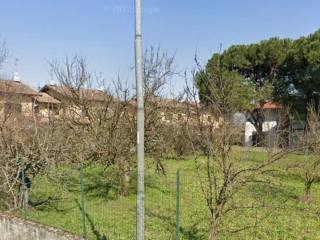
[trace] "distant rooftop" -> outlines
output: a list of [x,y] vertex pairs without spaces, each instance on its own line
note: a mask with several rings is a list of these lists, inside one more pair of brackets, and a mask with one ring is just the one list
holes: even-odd
[[39,91],[41,92],[45,92],[49,90],[55,91],[65,97],[71,97],[77,95],[82,98],[91,101],[102,101],[106,100],[106,97],[111,95],[107,95],[107,93],[101,90],[93,89],[89,89],[83,88],[77,89],[69,88],[64,86],[54,85],[46,85]]
[[40,96],[37,96],[34,98],[37,102],[42,103],[60,104],[60,101],[57,100],[46,93],[42,92],[40,92]]
[[256,106],[256,108],[269,109],[280,109],[284,107],[279,103],[273,101],[269,101],[264,103],[260,104],[262,103],[257,103]]
[[33,89],[26,85],[18,81],[10,80],[0,80],[0,93],[5,94],[15,94],[24,95],[35,96],[39,95],[39,93],[33,90]]

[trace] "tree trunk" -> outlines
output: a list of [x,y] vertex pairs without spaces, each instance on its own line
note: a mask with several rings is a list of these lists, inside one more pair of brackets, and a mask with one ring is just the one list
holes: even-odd
[[261,146],[263,143],[264,139],[263,130],[264,114],[262,110],[258,109],[254,109],[250,114],[248,120],[255,128],[257,132],[258,137],[256,146]]
[[163,165],[159,156],[155,156],[154,158],[156,167],[156,173],[161,174],[159,175],[164,175],[166,174],[164,165]]
[[[220,212],[215,212],[212,219],[210,232],[209,236],[209,240],[218,240],[219,238],[219,231],[218,227],[219,229],[220,216]],[[218,208],[219,210],[221,206],[219,206]]]
[[209,240],[218,240],[219,238],[219,236],[218,227],[216,223],[212,223],[210,231]]
[[314,181],[314,179],[306,179],[305,181],[305,185],[304,194],[301,198],[301,201],[305,203],[309,203],[312,199],[311,198],[311,188]]
[[124,196],[128,196],[130,193],[130,187],[131,177],[129,172],[125,172],[125,171],[121,173],[120,178],[120,195],[124,197]]

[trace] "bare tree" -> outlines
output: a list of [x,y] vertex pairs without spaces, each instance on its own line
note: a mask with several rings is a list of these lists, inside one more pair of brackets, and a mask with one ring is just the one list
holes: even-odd
[[168,127],[163,120],[163,114],[167,114],[170,102],[166,99],[164,91],[168,84],[168,82],[172,76],[176,74],[174,63],[175,58],[158,48],[151,47],[145,51],[143,64],[144,80],[145,93],[144,97],[145,107],[145,145],[146,153],[150,155],[153,158],[157,172],[164,174],[165,170],[161,160],[162,156],[168,152],[167,144],[168,140],[167,132]]
[[[86,62],[83,58],[75,57],[71,61],[67,59],[64,64],[52,63],[51,68],[57,80],[60,84],[57,88],[60,94],[63,108],[63,121],[68,127],[69,138],[68,143],[73,150],[64,157],[71,161],[103,164],[106,169],[111,167],[116,171],[115,174],[118,178],[118,182],[120,186],[120,195],[128,195],[132,173],[135,168],[134,160],[131,156],[134,150],[134,127],[131,123],[132,115],[131,108],[129,105],[129,95],[128,88],[123,86],[120,81],[114,82],[113,88],[107,87],[104,79],[99,76],[95,76],[88,70]],[[94,84],[100,84],[100,90],[95,90]]]
[[[27,189],[31,187],[33,179],[51,163],[53,155],[50,150],[55,143],[55,130],[48,125],[39,123],[34,117],[31,109],[23,109],[22,104],[27,97],[10,92],[10,86],[3,83],[0,95],[2,101],[0,109],[1,112],[0,125],[0,189],[1,201],[4,205],[6,209],[14,209],[20,206],[22,200],[20,195],[22,184],[22,170],[26,178],[24,179]],[[0,44],[0,68],[7,58],[8,52],[4,42]],[[26,200],[25,204],[29,203]],[[21,164],[23,161],[23,167]]]
[[[187,81],[187,85],[185,90],[187,99],[189,104],[188,113],[189,124],[188,125],[188,133],[193,152],[196,169],[202,192],[211,217],[210,221],[209,240],[218,240],[222,229],[222,223],[227,214],[241,208],[248,208],[253,206],[240,206],[236,201],[236,197],[239,192],[254,182],[268,170],[287,153],[287,149],[279,149],[274,143],[267,148],[266,158],[262,161],[253,161],[249,164],[243,164],[244,162],[248,163],[248,156],[232,154],[232,145],[234,140],[239,134],[239,127],[234,124],[231,118],[232,114],[237,108],[237,103],[234,102],[236,92],[230,91],[225,91],[218,87],[225,87],[225,84],[215,84],[211,87],[216,92],[224,92],[224,94],[216,94],[213,100],[210,95],[206,96],[211,104],[202,105],[199,101],[196,85],[196,74],[192,73],[191,83]],[[205,118],[206,114],[211,115],[214,120],[208,122]],[[277,132],[281,129],[276,129],[272,139],[277,142]],[[249,227],[245,226],[241,229],[232,230],[236,232]],[[212,83],[220,82],[213,79]],[[220,78],[221,74],[216,76]]]
[[[304,179],[304,183],[305,187],[303,196],[301,198],[302,201],[306,203],[310,202],[312,200],[312,196],[311,192],[313,184],[320,179],[320,143],[319,139],[320,129],[320,119],[319,112],[314,103],[310,103],[307,108],[308,113],[307,116],[307,125],[301,138],[299,143],[304,152],[304,157],[299,160],[299,161],[294,163],[293,169],[297,169]],[[292,166],[292,163],[288,164]]]
[[[57,132],[54,126],[46,123],[42,124],[37,121],[31,116],[27,116],[20,112],[11,111],[3,115],[0,125],[0,167],[1,171],[0,176],[0,191],[4,197],[4,202],[6,209],[13,209],[19,207],[22,201],[20,193],[23,181],[25,182],[27,189],[31,188],[33,180],[39,173],[43,172],[55,163],[58,159],[60,149],[57,145],[58,136]],[[24,204],[28,204],[28,199],[24,199]]]
[[[137,169],[132,155],[135,150],[135,134],[136,130],[135,121],[135,101],[130,99],[128,86],[122,84],[120,79],[112,83],[112,86],[107,86],[106,80],[89,71],[85,59],[76,56],[72,59],[66,59],[65,63],[51,62],[51,70],[60,86],[55,86],[59,93],[63,115],[63,123],[67,125],[69,129],[68,143],[74,151],[67,154],[64,158],[77,162],[100,163],[109,168],[113,169],[120,186],[120,195],[128,195],[132,173]],[[165,151],[164,126],[160,112],[166,110],[166,102],[163,98],[163,90],[169,78],[174,74],[173,57],[169,57],[167,53],[162,53],[160,49],[151,48],[145,52],[144,63],[145,106],[146,150],[154,160],[157,171],[164,173],[164,168],[160,160]],[[98,84],[101,90],[95,90]]]

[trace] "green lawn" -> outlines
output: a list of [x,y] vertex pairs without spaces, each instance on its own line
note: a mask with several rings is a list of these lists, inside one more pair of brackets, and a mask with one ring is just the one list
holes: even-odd
[[[298,199],[302,195],[304,186],[301,177],[295,173],[279,169],[262,178],[263,182],[254,183],[239,193],[236,198],[236,204],[242,206],[265,205],[259,208],[242,208],[227,215],[223,222],[223,229],[221,239],[320,239],[320,188],[318,183],[314,184],[313,191],[314,201],[309,205],[301,203]],[[151,163],[147,162],[147,170],[146,177],[145,218],[146,239],[152,239],[166,240],[175,238],[176,170],[181,168],[181,239],[207,239],[209,216],[194,169],[193,160],[165,160],[167,172],[166,176],[160,176],[154,173]],[[109,239],[135,239],[135,194],[118,199],[113,188],[111,175],[96,166],[85,169],[85,207],[88,217],[86,222],[90,239],[104,239],[96,237],[104,235]],[[79,184],[79,169],[63,168],[51,170],[47,176],[38,177],[34,183],[30,195],[31,203],[37,203],[37,207],[30,208],[27,213],[28,218],[48,225],[57,227],[73,233],[82,234],[81,212],[78,205],[80,197]],[[265,157],[264,151],[251,152],[235,150],[236,155],[246,154],[250,156],[250,161],[259,161]],[[297,155],[290,155],[285,161],[294,161],[302,157]],[[245,230],[237,232],[238,228],[245,228]]]

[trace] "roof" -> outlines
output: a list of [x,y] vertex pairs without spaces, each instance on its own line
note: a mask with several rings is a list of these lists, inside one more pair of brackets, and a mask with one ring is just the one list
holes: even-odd
[[257,103],[256,106],[257,109],[261,108],[264,109],[280,109],[284,107],[279,103],[271,101],[263,103]]
[[46,93],[42,92],[40,92],[40,96],[36,96],[35,99],[37,102],[42,103],[60,104],[60,101],[57,100],[51,96]]
[[11,80],[0,80],[0,93],[4,93],[17,94],[24,95],[35,96],[39,95],[39,93],[33,90],[33,89],[26,85],[20,82]]
[[103,91],[95,89],[85,89],[87,88],[74,89],[63,86],[53,85],[46,85],[39,91],[41,92],[45,92],[49,90],[55,91],[56,92],[63,96],[67,97],[71,97],[75,95],[80,95],[78,96],[82,98],[91,101],[105,101],[108,95]]
[[[159,106],[164,107],[179,108],[196,107],[197,103],[196,102],[178,99],[160,98],[162,97],[152,96],[148,96],[148,101],[159,104]],[[136,105],[136,97],[133,97],[130,101],[130,102],[132,105]],[[202,108],[204,107],[202,104],[198,103],[198,106]]]

